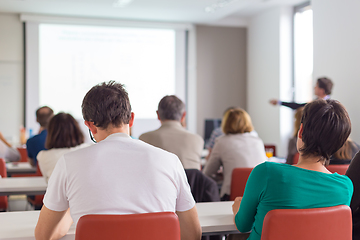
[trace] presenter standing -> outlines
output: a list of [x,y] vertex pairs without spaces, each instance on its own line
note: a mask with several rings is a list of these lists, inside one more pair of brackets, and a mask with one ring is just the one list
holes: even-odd
[[[317,99],[323,99],[325,100],[330,99],[330,95],[332,90],[333,84],[333,82],[328,78],[324,77],[316,79],[318,80],[314,88],[314,92],[317,97]],[[271,99],[269,104],[276,105],[280,105],[288,107],[294,110],[295,110],[301,107],[304,107],[307,103],[286,102],[285,102],[275,99]]]

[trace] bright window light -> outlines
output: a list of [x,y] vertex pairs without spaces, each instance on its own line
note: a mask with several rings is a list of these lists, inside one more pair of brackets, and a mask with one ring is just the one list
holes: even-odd
[[313,98],[313,33],[313,12],[311,9],[307,9],[307,10],[296,13],[294,19],[294,78],[295,100],[297,102],[310,102]]

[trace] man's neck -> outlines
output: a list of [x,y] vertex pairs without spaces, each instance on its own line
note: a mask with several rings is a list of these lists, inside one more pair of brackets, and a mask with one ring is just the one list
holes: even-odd
[[97,138],[97,142],[99,142],[103,140],[109,136],[115,133],[124,133],[128,135],[129,135],[129,125],[127,124],[120,127],[116,127],[110,126],[108,128],[104,129],[98,129]]

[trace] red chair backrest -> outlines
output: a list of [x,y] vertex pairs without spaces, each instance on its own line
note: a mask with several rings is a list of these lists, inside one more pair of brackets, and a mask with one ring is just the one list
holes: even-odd
[[0,158],[0,176],[3,178],[7,177],[7,173],[6,164],[4,159]]
[[263,224],[261,240],[309,240],[318,240],[322,239],[331,240],[352,240],[352,220],[350,207],[343,205],[325,208],[303,209],[278,209],[270,211],[266,214]]
[[293,159],[293,163],[291,164],[297,164],[299,159],[299,153],[298,152],[294,155]]
[[230,200],[232,201],[237,197],[239,196],[243,196],[246,184],[249,176],[253,168],[234,168],[232,174],[231,183],[230,196]]
[[349,164],[334,164],[332,165],[328,165],[327,168],[331,173],[333,173],[337,172],[338,174],[345,175],[346,172],[349,166]]
[[176,214],[172,212],[159,212],[155,213],[134,214],[122,215],[113,215],[95,214],[82,216],[79,220],[76,229],[75,240],[87,240],[110,239],[115,239],[130,240],[134,239],[161,240],[180,240],[180,228],[178,218]]
[[269,144],[265,144],[264,147],[265,149],[269,148],[273,149],[273,156],[276,156],[276,146],[274,145]]
[[18,152],[19,151],[21,158],[20,157],[20,162],[27,162],[28,160],[28,158],[27,149],[22,147],[21,148],[17,148]]
[[[0,158],[0,175],[2,178],[6,178],[7,176],[6,164],[4,159]],[[0,196],[0,209],[2,210],[6,210],[8,207],[8,197],[6,196]]]

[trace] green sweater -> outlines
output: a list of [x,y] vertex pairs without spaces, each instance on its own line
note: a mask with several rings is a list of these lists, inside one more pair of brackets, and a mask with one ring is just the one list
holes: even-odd
[[353,186],[351,180],[346,176],[340,175],[336,173],[330,174],[304,169],[289,165],[269,162],[266,162],[255,167],[249,176],[242,201],[238,212],[235,217],[235,223],[240,232],[247,232],[252,231],[248,240],[260,240],[261,236],[263,220],[268,211],[275,209],[302,209],[327,207],[339,205],[349,205],[353,192]]

